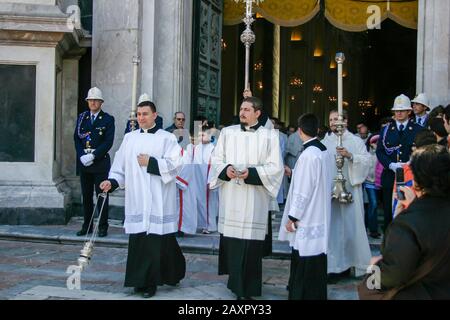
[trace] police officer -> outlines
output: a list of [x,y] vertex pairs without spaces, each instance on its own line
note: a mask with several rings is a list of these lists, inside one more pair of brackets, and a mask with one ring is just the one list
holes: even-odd
[[[93,200],[94,186],[97,195],[102,192],[99,186],[101,182],[108,178],[108,175],[111,165],[110,157],[108,153],[113,145],[115,130],[114,118],[101,110],[104,100],[100,89],[95,87],[89,90],[86,100],[88,104],[89,110],[80,114],[77,121],[74,136],[75,145],[77,156],[77,172],[80,176],[81,185],[83,200],[84,222],[81,230],[77,232],[77,236],[83,236],[88,233],[92,233],[93,226],[89,227],[93,212]],[[99,231],[98,236],[103,237],[107,236],[108,224],[108,199],[106,199],[104,205],[102,216],[99,222]],[[103,197],[98,204],[98,210],[102,205]]]
[[420,93],[411,101],[413,104],[413,110],[414,114],[413,121],[423,127],[428,127],[428,115],[427,111],[430,111],[429,102],[429,101],[425,93]]
[[[140,104],[151,102],[150,98],[148,94],[144,93],[139,97],[138,106],[142,105]],[[156,128],[161,129],[163,129],[163,118],[158,115],[155,121],[156,125]],[[126,134],[132,131],[131,128],[131,122],[132,121],[128,120],[126,125],[125,134]],[[135,128],[133,129],[139,129],[139,125],[136,119],[135,124]]]
[[384,229],[386,229],[392,220],[392,195],[396,169],[402,168],[404,164],[410,160],[414,139],[417,133],[423,129],[420,125],[409,119],[412,110],[410,98],[402,94],[395,99],[392,110],[394,113],[394,121],[384,127],[381,132],[378,142],[376,154],[378,159],[384,168],[381,178],[383,197],[384,221]]

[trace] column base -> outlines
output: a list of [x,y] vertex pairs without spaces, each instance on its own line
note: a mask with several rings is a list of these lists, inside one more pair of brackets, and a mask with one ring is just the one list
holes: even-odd
[[0,182],[0,224],[13,225],[66,225],[72,215],[71,192],[64,181],[55,183],[24,183],[20,185],[16,182],[11,183],[5,182]]

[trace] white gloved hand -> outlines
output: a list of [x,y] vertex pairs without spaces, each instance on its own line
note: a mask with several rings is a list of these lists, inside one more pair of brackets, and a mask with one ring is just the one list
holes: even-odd
[[95,157],[93,154],[87,154],[80,157],[80,160],[85,167],[87,167],[93,164]]
[[393,171],[393,172],[397,172],[395,171],[399,168],[403,168],[404,163],[392,163],[389,165],[389,169]]

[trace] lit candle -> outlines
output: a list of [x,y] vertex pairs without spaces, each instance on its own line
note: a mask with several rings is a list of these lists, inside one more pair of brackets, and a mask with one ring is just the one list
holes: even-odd
[[343,114],[343,64],[345,60],[345,56],[344,53],[340,52],[336,54],[336,61],[338,65],[338,110],[339,116],[340,118]]

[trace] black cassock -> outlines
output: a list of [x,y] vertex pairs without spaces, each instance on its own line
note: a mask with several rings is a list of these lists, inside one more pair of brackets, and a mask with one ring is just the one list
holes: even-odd
[[327,300],[327,255],[325,254],[309,257],[300,257],[298,250],[292,249],[289,284],[289,300]]
[[219,263],[219,275],[229,275],[227,287],[238,297],[250,297],[261,296],[262,280],[262,261],[264,250],[264,240],[248,240],[225,237],[220,234]]
[[139,234],[131,234],[129,238],[128,254],[125,279],[125,287],[132,287],[143,288],[167,284],[173,286],[178,284],[185,277],[186,264],[185,259],[179,246],[174,234],[160,235],[141,233]]

